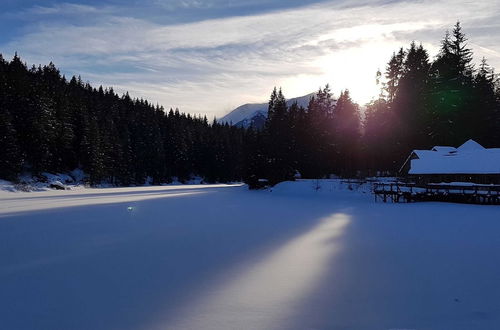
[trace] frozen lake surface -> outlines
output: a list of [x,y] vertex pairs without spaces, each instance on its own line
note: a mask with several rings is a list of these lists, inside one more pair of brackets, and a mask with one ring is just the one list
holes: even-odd
[[24,193],[0,192],[0,329],[351,329],[500,329],[500,207],[438,203],[392,204],[374,203],[371,194],[341,188],[333,182],[323,182],[318,192],[313,181],[280,184],[272,191],[250,191],[240,185],[208,185],[91,189]]

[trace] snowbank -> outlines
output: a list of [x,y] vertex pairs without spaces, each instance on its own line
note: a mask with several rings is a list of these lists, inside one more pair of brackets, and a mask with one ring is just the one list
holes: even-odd
[[[52,173],[44,172],[39,176],[34,176],[27,173],[20,175],[18,184],[8,181],[0,180],[0,191],[15,192],[23,192],[44,191],[56,189],[57,190],[79,190],[91,187],[88,183],[88,175],[80,169],[76,169],[68,173]],[[192,178],[184,182],[180,182],[175,176],[171,183],[162,183],[157,186],[197,185],[209,185],[209,183],[204,182],[203,178],[194,175]],[[117,186],[108,182],[104,181],[98,184],[92,185],[92,188],[117,188]],[[143,187],[154,186],[152,177],[147,177],[144,184],[139,185]],[[227,183],[223,183],[229,185],[240,184],[240,182],[229,182]],[[138,186],[132,185],[129,187],[136,187]]]
[[15,183],[8,181],[0,180],[0,191],[19,192],[45,191],[54,189],[63,190],[80,189],[84,188],[87,177],[84,172],[79,169],[75,169],[69,173],[53,173],[43,172],[40,176],[36,176],[26,173],[19,176],[19,182]]

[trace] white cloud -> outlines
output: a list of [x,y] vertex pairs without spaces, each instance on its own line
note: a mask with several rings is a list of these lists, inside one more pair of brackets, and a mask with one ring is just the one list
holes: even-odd
[[95,7],[81,4],[71,3],[61,3],[59,4],[55,4],[52,6],[43,6],[37,5],[23,12],[23,14],[48,15],[52,15],[56,14],[61,15],[84,14],[95,13],[103,11]]
[[198,9],[203,8],[209,8],[213,7],[214,3],[212,1],[190,0],[155,0],[154,3],[168,10],[173,10],[181,8],[184,9],[190,9],[194,8]]
[[[295,96],[309,92],[328,82],[332,83],[335,91],[348,87],[355,98],[366,102],[366,95],[377,95],[373,77],[378,68],[383,69],[392,52],[414,40],[421,42],[434,53],[444,32],[460,19],[473,44],[476,55],[488,57],[493,66],[500,67],[498,26],[494,22],[500,18],[500,4],[490,1],[477,2],[444,0],[440,1],[394,2],[383,5],[373,4],[345,7],[346,3],[330,2],[301,8],[252,16],[222,18],[177,25],[165,25],[131,17],[113,15],[111,11],[96,11],[92,24],[71,25],[43,21],[22,37],[2,47],[11,53],[16,50],[29,62],[36,63],[54,61],[65,72],[78,74],[96,84],[113,85],[117,91],[129,90],[133,96],[143,97],[168,107],[178,107],[185,111],[219,116],[242,103],[265,100],[274,85],[282,85],[287,96]],[[208,6],[210,2],[184,0],[170,3],[182,6]],[[52,10],[90,10],[94,7],[75,8],[70,3]],[[481,33],[475,31],[482,26]]]

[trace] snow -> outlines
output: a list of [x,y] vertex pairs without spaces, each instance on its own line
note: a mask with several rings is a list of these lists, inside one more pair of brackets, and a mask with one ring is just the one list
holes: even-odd
[[464,151],[479,150],[484,150],[485,148],[475,141],[471,139],[470,139],[467,141],[456,150],[460,151]]
[[[262,103],[258,104],[246,104],[238,107],[227,114],[218,120],[221,123],[229,123],[234,125],[245,120],[251,121],[250,120],[259,114],[263,115],[267,118],[268,107],[268,103]],[[304,96],[294,98],[287,100],[287,106],[291,106],[295,101],[300,106],[305,108],[307,107],[311,97],[315,95],[315,93],[311,93]]]
[[492,206],[437,203],[387,204],[374,202],[368,185],[338,180],[300,180],[280,184],[269,190],[250,191],[243,185],[201,185],[44,191],[32,193],[0,191],[0,328],[9,329],[380,329],[500,329],[500,262],[500,207]]
[[447,149],[448,147],[435,147],[431,150],[414,150],[413,152],[418,158],[411,160],[411,167],[408,174],[500,174],[500,148],[492,148],[486,149],[473,140],[469,140],[456,150]]
[[411,160],[411,168],[409,172],[411,174],[500,174],[500,149],[483,149],[485,150],[463,151],[457,151],[456,153],[444,155],[440,154],[434,155],[427,154],[421,158]]
[[450,186],[455,186],[474,187],[499,187],[500,185],[490,184],[480,184],[469,182],[443,182],[439,183],[429,183],[429,185],[434,185],[445,186],[449,185]]
[[249,120],[260,113],[267,117],[267,104],[264,103],[260,104],[246,104],[239,107],[227,114],[218,121],[221,123],[235,124],[244,120]]
[[445,146],[436,146],[432,148],[432,151],[435,151],[442,154],[447,154],[451,152],[455,152],[457,149],[453,147]]
[[[25,173],[19,177],[19,183],[15,183],[8,181],[0,180],[0,191],[21,192],[35,192],[46,191],[54,189],[58,186],[67,190],[80,190],[89,186],[88,181],[88,175],[84,173],[81,169],[76,169],[68,173],[49,173],[45,172],[38,176],[34,176],[29,173]],[[160,186],[183,185],[196,185],[205,184],[204,179],[198,176],[191,176],[191,178],[182,182],[179,181],[177,177],[173,177],[171,183],[161,183]],[[96,188],[111,188],[116,187],[116,185],[106,181],[102,181],[101,183],[93,185]],[[142,186],[153,186],[153,179],[148,176]]]
[[19,183],[14,183],[0,179],[0,191],[9,191],[13,192],[18,191],[22,191],[26,192],[33,191],[43,191],[51,189],[51,186],[56,186],[63,187],[67,189],[82,189],[87,176],[81,169],[76,169],[68,173],[54,173],[42,172],[39,176],[35,176],[30,173],[24,173],[19,176]]

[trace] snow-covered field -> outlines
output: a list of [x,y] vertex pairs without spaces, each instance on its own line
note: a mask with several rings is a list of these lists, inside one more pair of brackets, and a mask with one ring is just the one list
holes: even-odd
[[366,188],[340,186],[336,181],[282,183],[271,191],[250,191],[240,185],[209,185],[92,189],[24,193],[0,191],[0,329],[357,329],[500,329],[500,207],[435,203],[395,204],[374,203]]

